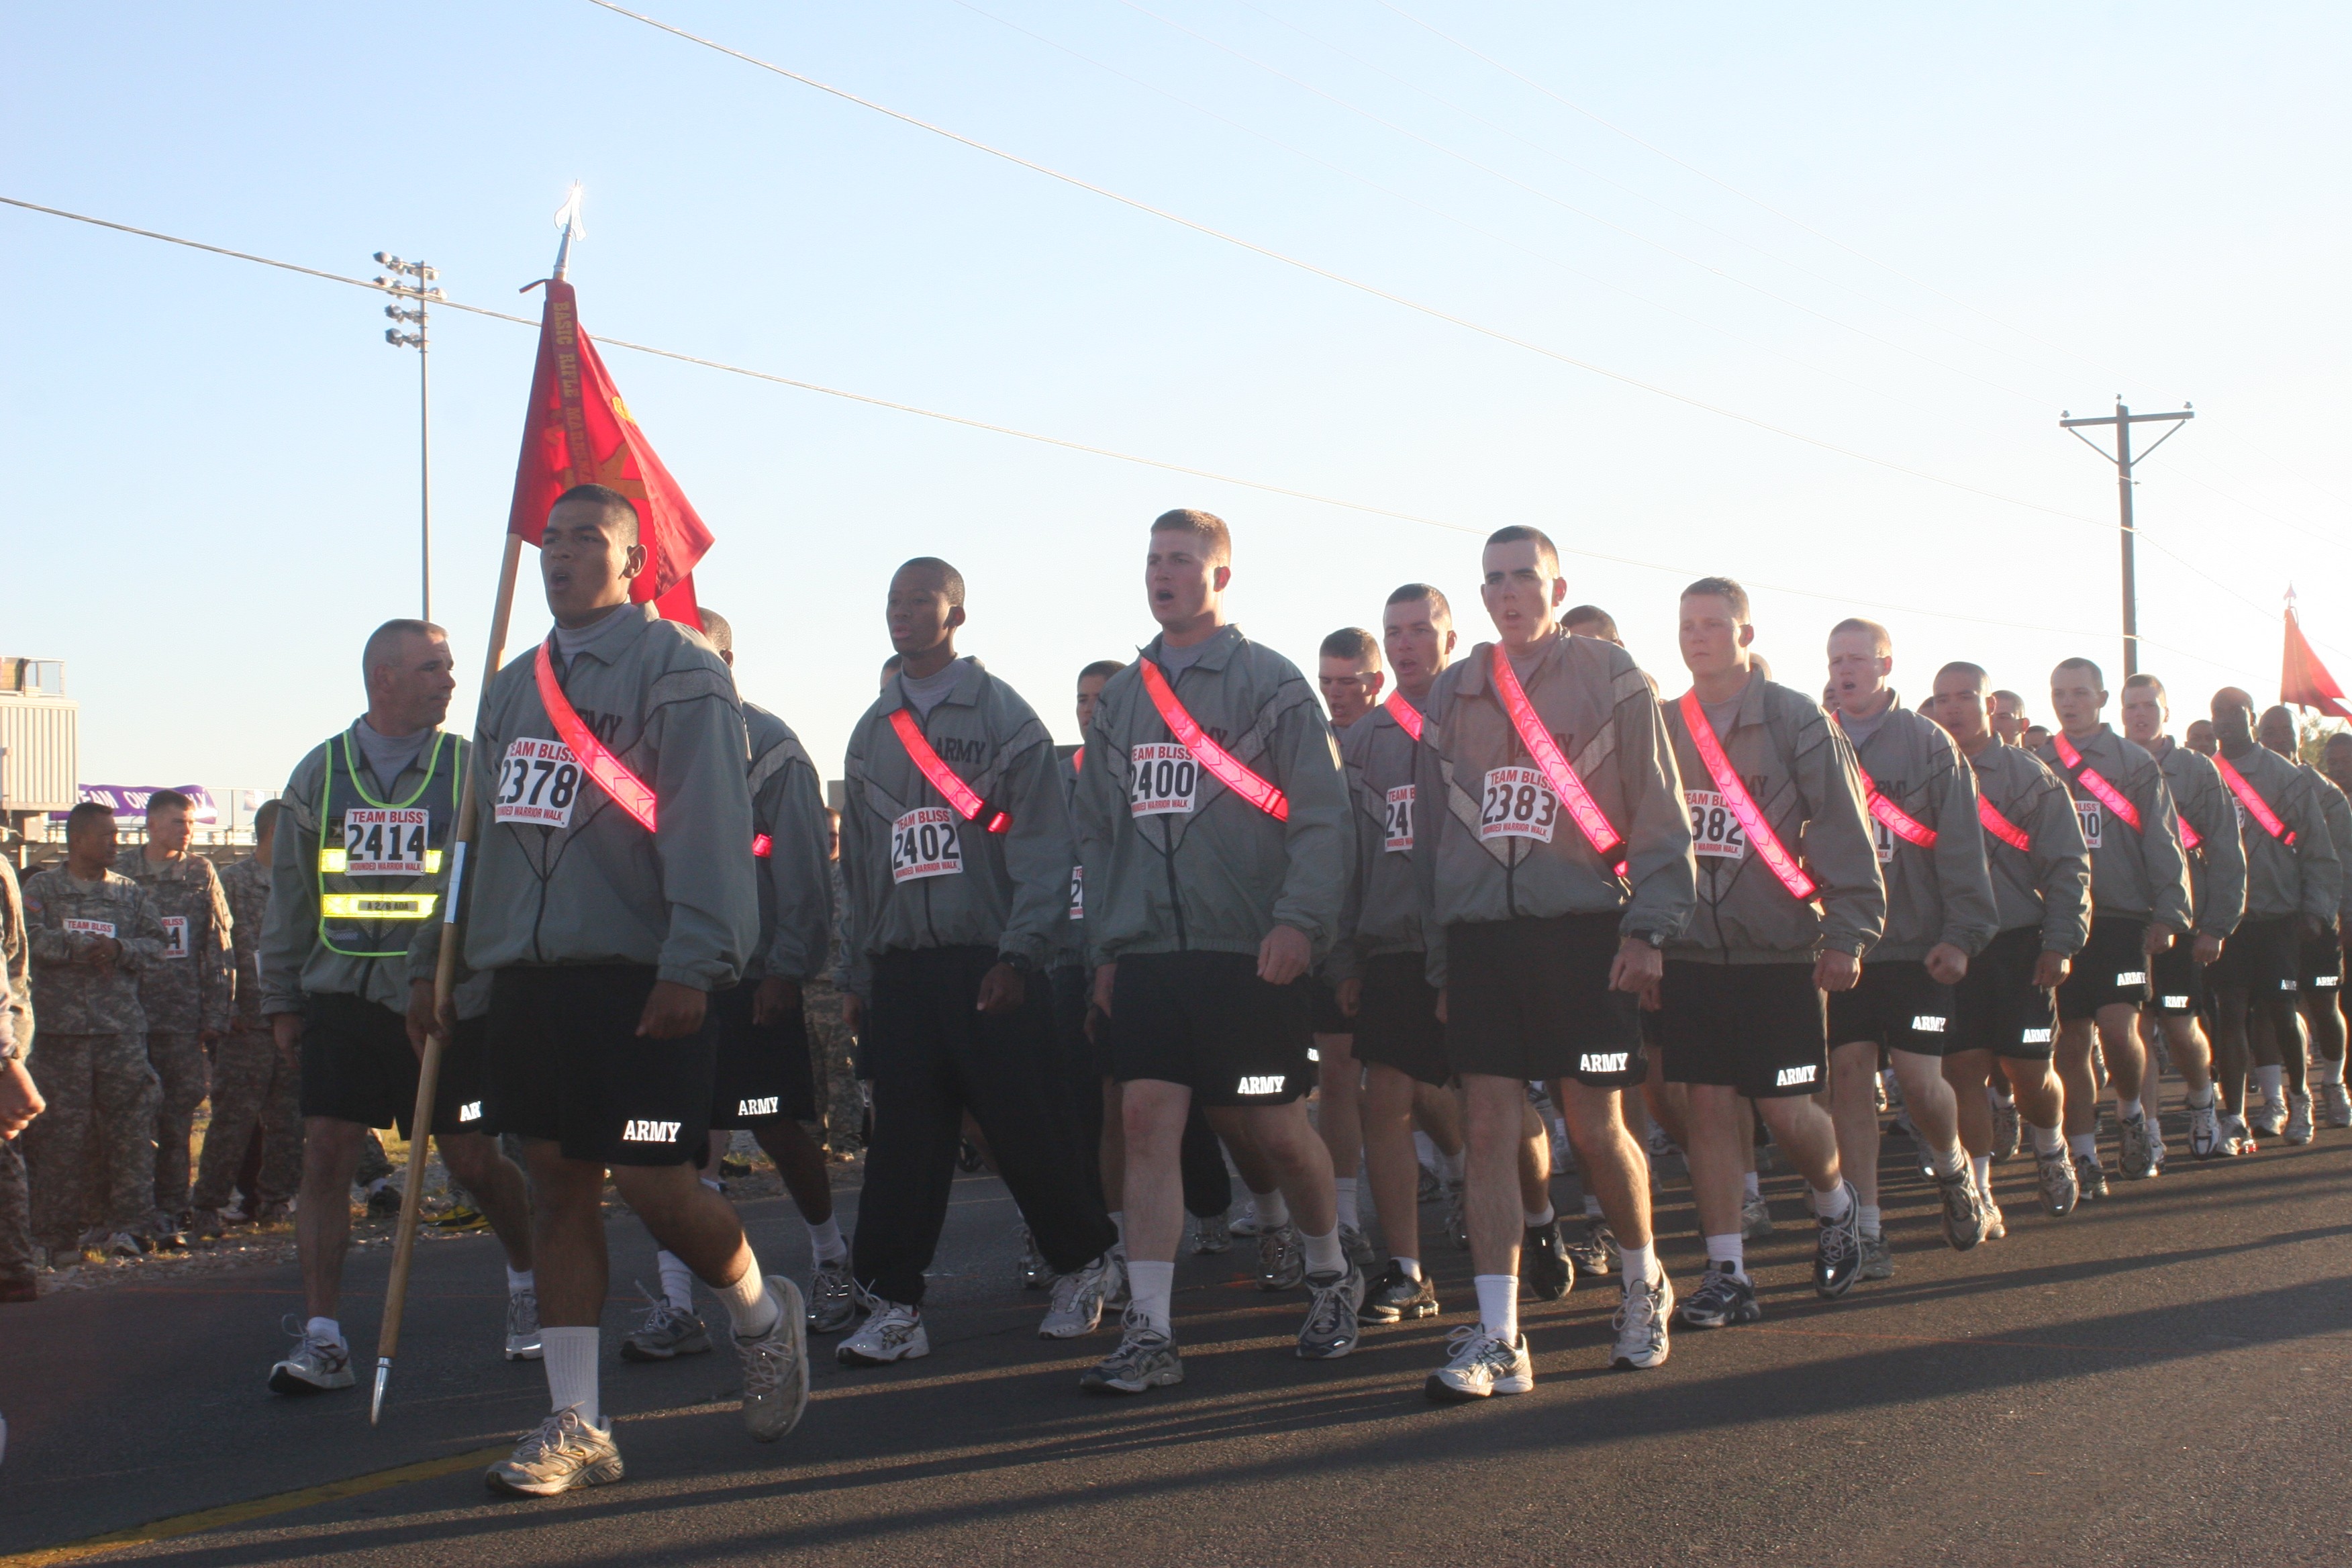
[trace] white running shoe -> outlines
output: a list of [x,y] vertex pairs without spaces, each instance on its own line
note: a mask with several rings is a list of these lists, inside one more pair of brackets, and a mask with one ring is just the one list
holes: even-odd
[[1998,1205],[1991,1201],[1990,1197],[1982,1197],[1986,1216],[1985,1239],[1989,1241],[2005,1239],[2007,1234],[2004,1216]]
[[686,1355],[708,1352],[712,1347],[706,1327],[697,1315],[646,1290],[640,1281],[637,1288],[647,1303],[647,1311],[636,1328],[625,1337],[619,1350],[623,1359],[638,1362],[661,1362]]
[[289,1318],[286,1325],[289,1331],[294,1333],[298,1341],[289,1356],[274,1364],[268,1382],[269,1389],[282,1394],[307,1394],[351,1387],[355,1382],[347,1344],[314,1338]]
[[2325,1125],[2336,1129],[2352,1127],[2352,1095],[2342,1081],[2320,1082],[2318,1089]]
[[1228,1228],[1231,1236],[1242,1237],[1255,1237],[1260,1234],[1260,1225],[1255,1204],[1244,1204],[1241,1210],[1230,1219]]
[[845,1365],[879,1366],[927,1356],[929,1349],[927,1333],[917,1308],[870,1297],[871,1310],[863,1327],[836,1346],[836,1358]]
[[741,1410],[746,1428],[756,1440],[772,1443],[793,1429],[803,1415],[809,1398],[810,1371],[806,1342],[806,1304],[796,1283],[781,1275],[770,1275],[765,1281],[769,1296],[778,1310],[778,1319],[767,1332],[751,1339],[730,1335],[741,1363],[744,1383]]
[[1450,1357],[1445,1366],[1428,1375],[1424,1392],[1432,1402],[1458,1403],[1484,1399],[1496,1394],[1517,1394],[1530,1391],[1534,1384],[1532,1362],[1523,1333],[1513,1345],[1486,1331],[1481,1324],[1472,1323],[1457,1327],[1449,1336]]
[[1038,1330],[1042,1339],[1057,1340],[1077,1337],[1093,1332],[1099,1324],[1103,1310],[1105,1289],[1110,1267],[1110,1256],[1107,1252],[1074,1273],[1054,1278],[1051,1300]]
[[2284,1132],[2288,1114],[2286,1107],[2274,1100],[2265,1099],[2260,1105],[2249,1108],[2243,1120],[2253,1132],[2260,1136],[2277,1137]]
[[553,1496],[577,1488],[619,1481],[625,1470],[609,1426],[602,1430],[588,1425],[572,1406],[548,1415],[535,1431],[522,1438],[510,1457],[488,1468],[484,1480],[492,1490],[535,1497]]
[[1760,1194],[1744,1197],[1741,1219],[1742,1238],[1750,1242],[1772,1234],[1773,1223],[1767,1200]]
[[536,1289],[509,1292],[505,1330],[504,1354],[506,1361],[541,1360],[543,1353]]
[[1624,1370],[1645,1370],[1664,1364],[1670,1353],[1669,1323],[1676,1301],[1670,1279],[1660,1268],[1654,1282],[1627,1282],[1621,1305],[1612,1321],[1617,1335],[1612,1355],[1612,1366]]
[[2290,1091],[2288,1114],[2284,1127],[2283,1139],[2287,1144],[2298,1146],[2311,1143],[2314,1134],[2313,1104],[2311,1094],[2307,1091]]

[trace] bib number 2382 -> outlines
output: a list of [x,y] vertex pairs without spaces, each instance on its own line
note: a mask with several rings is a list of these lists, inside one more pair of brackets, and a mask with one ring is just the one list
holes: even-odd
[[1747,841],[1738,816],[1720,794],[1710,791],[1685,791],[1696,855],[1739,860],[1747,852]]
[[494,820],[568,829],[579,793],[582,771],[568,747],[556,741],[522,738],[510,742],[502,761],[494,807]]
[[1199,767],[1188,749],[1180,743],[1146,742],[1134,745],[1130,754],[1132,770],[1129,796],[1131,816],[1137,817],[1170,814],[1192,814],[1195,810]]
[[891,866],[894,883],[931,877],[962,873],[958,816],[946,807],[919,807],[896,818],[892,827]]
[[1535,768],[1509,766],[1489,770],[1485,778],[1480,820],[1480,839],[1523,837],[1551,843],[1557,820],[1557,799],[1543,773]]

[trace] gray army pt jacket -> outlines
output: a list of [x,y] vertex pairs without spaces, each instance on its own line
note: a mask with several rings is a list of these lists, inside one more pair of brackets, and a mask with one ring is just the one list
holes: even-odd
[[209,860],[190,851],[174,860],[149,861],[143,846],[132,845],[120,850],[112,869],[141,885],[148,893],[165,929],[166,947],[163,961],[142,973],[142,1002],[151,1032],[225,1033],[229,1026],[234,988],[232,913],[218,873]]
[[650,603],[616,608],[617,626],[555,667],[564,695],[588,728],[656,796],[656,831],[648,832],[581,771],[534,798],[538,773],[518,789],[508,769],[515,759],[551,755],[561,741],[537,694],[535,646],[500,669],[488,695],[478,752],[486,793],[464,914],[467,963],[483,973],[514,965],[616,963],[656,966],[658,979],[712,993],[734,985],[745,972],[760,934],[746,733],[730,669],[698,633],[661,618]]
[[1980,830],[1974,771],[1965,763],[1949,733],[1926,716],[1903,707],[1899,696],[1889,690],[1887,710],[1865,740],[1852,743],[1858,764],[1883,797],[1937,835],[1933,846],[1915,845],[1873,816],[1869,824],[1885,887],[1887,906],[1884,933],[1870,952],[1876,961],[1917,961],[1937,943],[1949,943],[1972,959],[2001,929]]
[[749,742],[748,787],[751,796],[754,833],[768,839],[766,856],[756,858],[760,934],[743,977],[748,981],[773,976],[802,984],[825,976],[832,927],[830,832],[821,784],[814,765],[796,734],[779,717],[746,700],[740,703]]
[[2261,744],[2253,744],[2241,756],[2221,755],[2268,805],[2295,842],[2291,847],[2275,838],[2242,806],[2240,830],[2247,865],[2246,918],[2254,920],[2308,915],[2332,929],[2341,905],[2343,871],[2320,791],[2326,781]]
[[2060,762],[2054,738],[2036,753],[2070,787],[2092,860],[2094,911],[2127,920],[2161,921],[2182,934],[2191,930],[2191,887],[2179,834],[2175,805],[2159,763],[2145,750],[2103,724],[2086,738],[2067,737],[2080,753],[2083,767],[2096,771],[2133,805],[2142,824],[2138,831],[2118,819]]
[[2342,889],[2339,900],[2338,931],[2352,930],[2352,800],[2323,772],[2306,763],[2300,764],[2315,784],[2336,852],[2341,872]]
[[1529,661],[1512,666],[1539,720],[1622,842],[1627,875],[1621,879],[1546,784],[1494,684],[1493,644],[1481,643],[1435,678],[1413,772],[1418,810],[1412,858],[1429,925],[1429,980],[1442,986],[1446,972],[1444,932],[1450,925],[1585,913],[1620,913],[1620,934],[1670,939],[1683,931],[1692,915],[1696,875],[1682,782],[1651,682],[1624,649],[1606,640],[1560,634],[1546,640]]
[[[1029,704],[976,658],[965,658],[961,677],[919,724],[933,751],[984,804],[979,821],[966,821],[930,784],[893,728],[890,715],[907,706],[902,682],[894,679],[859,720],[846,752],[841,858],[847,898],[847,991],[869,998],[873,957],[885,952],[983,945],[1033,968],[1048,968],[1064,942],[1076,849],[1052,737]],[[989,833],[984,824],[998,810],[1011,818],[1005,832]]]
[[1360,975],[1365,959],[1380,954],[1425,952],[1429,946],[1428,925],[1412,856],[1420,828],[1413,775],[1418,744],[1383,703],[1338,735],[1351,807],[1350,871],[1339,938],[1321,972],[1333,984]]
[[1665,949],[1668,958],[1729,964],[1805,962],[1824,949],[1863,957],[1880,938],[1887,900],[1850,744],[1811,698],[1751,672],[1727,732],[1717,733],[1733,770],[1789,854],[1798,858],[1817,887],[1811,900],[1796,900],[1734,826],[1717,829],[1717,807],[1707,798],[1718,793],[1674,701],[1664,704],[1664,720],[1694,823],[1706,817],[1707,831],[1693,833],[1695,851],[1713,843],[1718,852],[1697,855],[1696,907],[1690,924]]
[[[1350,807],[1337,744],[1313,688],[1288,660],[1228,624],[1195,647],[1196,659],[1170,679],[1175,696],[1211,740],[1287,796],[1287,819],[1278,821],[1184,758],[1132,663],[1106,682],[1087,731],[1075,802],[1080,858],[1087,868],[1087,937],[1093,963],[1114,962],[1123,954],[1200,951],[1255,953],[1276,924],[1306,933],[1319,962],[1338,940],[1349,875]],[[1158,660],[1162,642],[1155,637],[1141,657]]]
[[2225,939],[2234,931],[2245,910],[2247,867],[2236,802],[2210,760],[2165,736],[2148,749],[2158,762],[2178,814],[2199,835],[2200,846],[2190,850],[2183,835],[2183,851],[2189,866],[2193,915],[2197,932]]
[[2024,851],[1984,830],[1985,849],[1997,902],[2000,931],[2040,928],[2042,950],[2072,957],[2087,943],[2092,908],[2090,860],[2072,800],[2063,781],[2032,752],[1994,742],[1985,745],[1971,761],[1980,798],[2029,837]]
[[[140,977],[148,967],[163,961],[166,937],[152,900],[138,884],[109,869],[98,881],[82,881],[61,863],[34,874],[22,888],[34,1003],[44,1028],[56,1035],[122,1035],[143,1039],[148,1026],[141,1000]],[[101,963],[97,956],[109,936],[121,943],[120,958]]]

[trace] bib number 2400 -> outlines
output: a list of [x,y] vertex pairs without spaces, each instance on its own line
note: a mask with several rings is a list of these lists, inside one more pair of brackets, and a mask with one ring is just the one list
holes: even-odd
[[558,742],[523,737],[510,742],[502,762],[494,807],[495,820],[568,829],[579,793],[581,771],[569,748]]

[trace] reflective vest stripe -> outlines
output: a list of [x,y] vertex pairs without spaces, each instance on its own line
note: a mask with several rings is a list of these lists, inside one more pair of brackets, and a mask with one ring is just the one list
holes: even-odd
[[438,895],[435,893],[389,895],[377,894],[326,893],[320,899],[321,915],[327,918],[373,921],[407,920],[430,920],[437,908]]
[[1381,704],[1393,721],[1417,742],[1423,738],[1423,715],[1399,691],[1393,691]]
[[2137,810],[2116,787],[2095,770],[2087,766],[2082,754],[2061,731],[2052,736],[2053,747],[2063,767],[2114,815],[2137,833],[2144,830]]
[[1593,798],[1549,731],[1543,726],[1515,672],[1502,643],[1492,644],[1492,675],[1507,711],[1520,740],[1595,852],[1621,878],[1628,874],[1624,842]]
[[1871,815],[1885,825],[1898,837],[1919,847],[1933,847],[1937,838],[1937,832],[1916,820],[1879,792],[1871,777],[1856,760],[1856,771],[1866,791],[1866,803]]
[[2217,753],[2212,760],[2217,770],[2239,802],[2273,838],[2289,847],[2294,846],[2295,837],[2259,793],[2228,760]]
[[984,810],[992,812],[984,825],[985,831],[1001,834],[1010,829],[1010,815],[1000,809],[992,809],[936,753],[909,710],[902,706],[890,713],[889,721],[908,754],[932,786],[963,819],[978,821]]
[[1980,795],[1979,801],[1979,820],[1986,831],[2021,853],[2031,853],[2032,840],[2029,834],[2000,813],[1987,797]]
[[1686,727],[1717,792],[1732,809],[1748,840],[1786,890],[1801,901],[1812,898],[1817,887],[1779,839],[1739,779],[1706,715],[1694,688],[1685,694],[1678,704]]
[[618,806],[650,833],[656,829],[656,804],[654,791],[635,776],[586,726],[566,698],[556,678],[547,643],[538,649],[535,664],[538,695],[562,742],[587,773]]
[[1287,798],[1280,789],[1242,763],[1212,740],[1178,700],[1162,670],[1151,660],[1141,658],[1139,662],[1142,681],[1164,723],[1192,757],[1232,792],[1278,821],[1286,821],[1288,811]]
[[[319,858],[319,871],[330,875],[341,875],[347,871],[348,855],[344,847],[321,847]],[[436,875],[441,870],[443,853],[440,849],[426,849],[424,858],[425,875]]]

